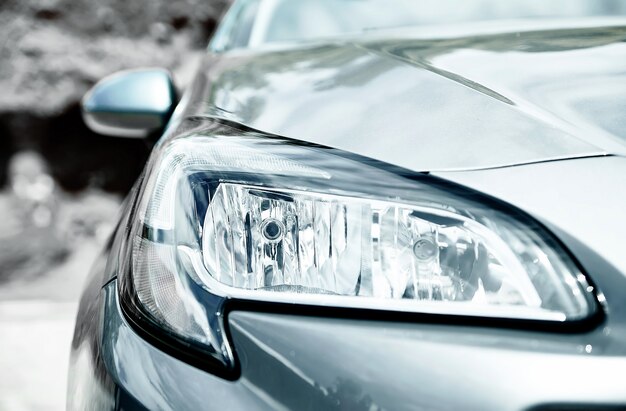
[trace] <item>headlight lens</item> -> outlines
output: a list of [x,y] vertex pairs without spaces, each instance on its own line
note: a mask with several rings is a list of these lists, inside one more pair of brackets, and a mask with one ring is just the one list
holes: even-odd
[[223,303],[227,298],[316,305],[413,312],[557,321],[581,320],[597,310],[593,290],[570,257],[538,223],[521,212],[469,190],[420,174],[406,173],[330,150],[297,144],[285,140],[241,133],[234,136],[223,130],[209,135],[194,134],[168,142],[154,159],[139,205],[139,218],[132,232],[132,264],[128,278],[121,279],[124,291],[133,295],[150,320],[184,340],[200,344],[218,356],[231,356],[219,322]]
[[[533,285],[529,270],[554,269],[538,259],[544,254],[527,236],[516,236],[502,227],[499,235],[472,219],[444,210],[431,207],[284,189],[278,190],[240,184],[223,183],[218,186],[209,205],[204,222],[203,250],[204,268],[200,271],[203,283],[223,294],[236,294],[240,290],[258,290],[297,294],[288,296],[295,303],[304,294],[332,296],[356,296],[387,300],[409,300],[410,304],[397,309],[419,310],[422,302],[441,303],[468,302],[477,307],[492,305],[502,315],[519,316],[564,319],[565,311],[578,310],[575,300],[568,306],[542,310],[542,295],[549,301],[554,283]],[[391,307],[389,302],[368,300],[372,307]],[[519,259],[503,239],[502,234],[520,251]],[[473,307],[458,307],[459,313],[471,313]],[[563,285],[557,276],[554,281],[560,289]],[[274,299],[275,295],[266,293],[265,298]],[[357,303],[346,299],[343,304]]]

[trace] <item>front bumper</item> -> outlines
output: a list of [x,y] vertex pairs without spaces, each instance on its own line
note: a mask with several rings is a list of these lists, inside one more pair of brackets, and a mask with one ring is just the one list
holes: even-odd
[[117,298],[116,280],[103,288],[99,296],[102,311],[91,321],[97,321],[96,344],[76,343],[73,348],[68,397],[68,409],[180,410],[263,410],[267,409],[300,410],[516,410],[626,409],[626,384],[622,377],[626,372],[626,355],[615,347],[615,340],[607,326],[582,334],[559,334],[487,328],[308,317],[280,314],[234,311],[228,317],[231,338],[241,371],[241,377],[235,381],[228,381],[198,369],[160,351],[138,336],[123,317]]

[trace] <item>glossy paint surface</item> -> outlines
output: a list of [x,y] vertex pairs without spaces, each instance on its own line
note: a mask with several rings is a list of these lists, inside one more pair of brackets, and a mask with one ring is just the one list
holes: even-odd
[[619,343],[624,330],[611,328],[610,324],[590,333],[566,335],[484,328],[355,320],[235,311],[228,316],[231,333],[242,371],[241,377],[233,382],[208,374],[163,353],[137,335],[124,319],[118,305],[114,282],[102,291],[101,301],[103,314],[101,351],[97,353],[103,365],[99,373],[93,368],[93,375],[100,375],[104,371],[113,384],[109,391],[97,390],[100,404],[110,404],[98,409],[161,410],[277,409],[282,410],[379,410],[383,409],[406,410],[422,409],[517,410],[552,404],[586,404],[592,410],[591,404],[613,406],[626,402],[624,386],[616,382],[626,367],[623,344]]
[[175,103],[175,93],[171,77],[167,71],[160,69],[139,69],[119,72],[105,78],[96,84],[83,98],[82,105],[83,118],[87,124],[93,131],[108,135],[126,137],[145,137],[151,133],[163,127],[169,118]]
[[188,114],[223,117],[262,131],[343,149],[417,171],[423,171],[485,168],[566,158],[626,152],[622,113],[625,102],[626,20],[589,20],[564,25],[515,26],[493,30],[480,29],[425,33],[409,31],[397,32],[386,38],[372,35],[294,47],[269,48],[257,51],[239,50],[208,56],[197,81]]

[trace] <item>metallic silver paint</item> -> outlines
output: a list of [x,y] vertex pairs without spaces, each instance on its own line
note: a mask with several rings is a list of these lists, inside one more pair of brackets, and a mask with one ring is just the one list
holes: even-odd
[[85,122],[93,131],[106,135],[121,137],[143,138],[163,128],[171,113],[175,102],[175,93],[172,78],[168,71],[161,69],[136,69],[117,72],[99,81],[84,97],[81,103],[83,118]]
[[[626,395],[620,380],[626,365],[623,349],[617,352],[614,342],[621,339],[621,334],[602,328],[583,334],[561,334],[412,323],[384,322],[234,311],[229,314],[231,334],[242,369],[241,377],[236,381],[228,381],[199,370],[160,351],[138,336],[123,318],[116,296],[116,285],[114,281],[104,288],[102,357],[108,377],[142,408],[122,408],[127,409],[196,410],[391,410],[524,410],[534,406],[557,403],[614,405],[626,403]],[[120,397],[117,393],[115,409],[120,409]]]
[[418,171],[479,169],[559,159],[614,154],[626,154],[625,137],[614,124],[615,120],[594,114],[598,109],[619,119],[624,110],[605,104],[612,101],[623,104],[621,91],[626,83],[626,21],[621,25],[592,20],[583,28],[542,27],[536,30],[518,31],[514,26],[503,32],[455,37],[424,38],[407,31],[391,39],[371,37],[336,40],[326,43],[260,50],[239,50],[207,56],[196,83],[193,102],[185,114],[222,117],[262,131],[342,149]]

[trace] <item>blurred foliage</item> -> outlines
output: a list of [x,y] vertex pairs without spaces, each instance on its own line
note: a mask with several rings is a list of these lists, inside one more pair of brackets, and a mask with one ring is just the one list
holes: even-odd
[[82,124],[78,102],[87,89],[105,75],[123,69],[144,66],[165,67],[175,72],[192,59],[187,56],[204,48],[225,5],[226,0],[100,0],[96,2],[88,0],[1,0],[0,5],[0,130],[0,186],[7,183],[7,163],[13,153],[23,150],[35,150],[44,157],[54,178],[67,190],[75,191],[90,187],[101,187],[110,191],[125,192],[136,178],[147,157],[146,145],[140,141],[109,138],[93,134]]

